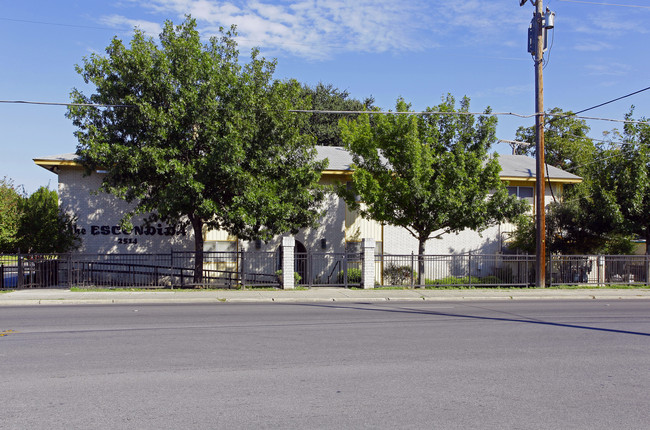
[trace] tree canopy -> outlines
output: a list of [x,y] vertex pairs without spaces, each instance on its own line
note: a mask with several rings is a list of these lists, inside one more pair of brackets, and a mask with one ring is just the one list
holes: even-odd
[[[601,207],[607,216],[604,220],[611,231],[642,238],[646,240],[646,253],[650,253],[650,126],[646,117],[638,120],[645,123],[626,123],[622,134],[614,133],[613,135],[617,140],[606,143],[600,146],[596,158],[597,162],[592,164],[592,194],[591,198],[594,207]],[[628,120],[633,120],[633,108],[625,115]]]
[[[650,154],[648,147],[650,140],[649,126],[641,124],[627,124],[621,133],[616,130],[608,134],[609,140],[597,144],[587,136],[589,128],[584,121],[569,115],[550,120],[545,128],[546,163],[564,169],[583,177],[582,183],[565,187],[563,199],[548,205],[546,214],[547,246],[550,251],[565,254],[585,254],[596,253],[615,254],[632,252],[631,239],[649,237],[650,219],[647,214],[650,207],[650,182],[649,178]],[[520,220],[512,247],[534,252],[535,229],[531,220]],[[520,128],[517,132],[517,138],[532,141],[534,137],[534,128]],[[554,108],[549,112],[562,113],[562,109]],[[627,119],[632,119],[632,110],[627,115]]]
[[[374,106],[374,100],[371,96],[361,101],[350,97],[349,91],[336,89],[332,84],[326,84],[319,82],[316,86],[312,87],[307,85],[302,86],[304,93],[311,101],[311,110],[339,111],[356,111],[371,110]],[[358,116],[354,114],[327,114],[313,113],[303,127],[302,132],[314,136],[318,145],[331,146],[343,146],[343,144],[338,123],[340,119],[344,118],[353,119]]]
[[[551,118],[545,122],[544,137],[545,162],[550,165],[581,176],[586,165],[591,161],[596,150],[593,140],[587,136],[591,129],[584,120],[576,118],[571,112],[556,107],[549,110],[548,114]],[[518,154],[535,156],[535,126],[529,127],[518,127],[516,134],[516,140],[530,143],[530,146],[520,146],[516,149]]]
[[66,252],[77,247],[79,243],[79,238],[74,232],[74,218],[60,210],[58,206],[58,197],[56,191],[50,190],[46,187],[40,187],[37,191],[21,201],[21,217],[18,230],[17,248],[22,252],[55,253]]
[[203,228],[223,229],[242,239],[269,239],[278,233],[295,231],[316,221],[324,192],[317,184],[324,164],[315,161],[314,139],[299,132],[305,121],[303,116],[289,112],[290,109],[308,109],[310,104],[298,82],[273,80],[275,62],[265,60],[253,49],[250,59],[241,65],[235,39],[237,29],[221,30],[220,37],[213,37],[203,44],[193,19],[189,16],[180,26],[166,21],[158,44],[136,29],[128,47],[116,37],[106,49],[106,56],[92,54],[76,69],[86,82],[97,88],[89,97],[76,88],[72,93],[73,102],[111,105],[105,108],[72,106],[67,114],[77,128],[78,154],[82,163],[89,169],[106,169],[102,188],[133,204],[131,215],[138,213],[150,214],[149,220],[191,224],[194,232],[196,257],[195,282],[202,279]]
[[16,250],[17,236],[17,232],[20,220],[20,204],[22,197],[16,189],[12,180],[5,177],[0,180],[0,252],[13,252]]
[[59,209],[58,204],[58,197],[56,191],[50,190],[46,187],[41,187],[30,196],[18,191],[10,179],[4,178],[0,182],[0,252],[13,253],[18,252],[35,253],[60,253],[69,251],[78,245],[78,238],[73,229],[73,218]]
[[[476,118],[468,113],[470,100],[464,96],[457,110],[454,97],[448,94],[440,104],[426,110],[446,112],[451,114],[409,115],[377,115],[371,125],[370,114],[361,115],[355,120],[342,120],[340,124],[344,141],[354,158],[353,189],[340,188],[340,192],[350,206],[359,210],[361,216],[404,228],[419,242],[418,254],[424,254],[426,240],[468,228],[480,231],[495,223],[518,216],[526,210],[526,203],[509,194],[499,176],[500,168],[497,158],[489,155],[488,151],[495,140],[496,117],[486,115]],[[403,99],[398,99],[395,111],[406,112],[411,108]],[[419,276],[423,275],[423,261],[420,259]]]

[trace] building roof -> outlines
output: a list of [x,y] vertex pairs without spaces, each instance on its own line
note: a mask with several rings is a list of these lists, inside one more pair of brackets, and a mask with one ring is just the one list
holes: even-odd
[[325,146],[316,146],[318,160],[328,159],[329,162],[326,171],[350,171],[353,163],[352,155],[343,147]]
[[[535,180],[536,174],[536,159],[522,155],[499,155],[498,159],[502,170],[500,173],[501,179],[520,180]],[[558,168],[548,165],[545,174],[549,180],[553,181],[571,183],[581,182],[582,178]]]
[[[500,175],[503,180],[535,181],[536,175],[536,159],[522,155],[499,155],[498,159],[502,169]],[[350,173],[353,162],[352,156],[345,148],[328,146],[316,146],[318,160],[329,159],[329,164],[324,173]],[[54,167],[61,166],[79,166],[76,153],[68,153],[33,159],[36,164],[49,170],[55,171]],[[548,166],[548,175],[545,171],[548,181],[568,183],[577,183],[583,181],[580,177],[553,166]]]

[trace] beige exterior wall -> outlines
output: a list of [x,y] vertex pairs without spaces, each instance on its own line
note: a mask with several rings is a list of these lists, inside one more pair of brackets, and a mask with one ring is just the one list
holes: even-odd
[[[78,217],[77,223],[83,242],[80,252],[95,253],[166,253],[172,250],[193,250],[194,242],[191,227],[183,233],[161,223],[145,228],[142,215],[132,221],[138,229],[127,233],[119,227],[121,218],[129,209],[129,205],[111,195],[96,192],[101,183],[102,175],[97,173],[86,176],[83,169],[72,166],[61,166],[59,173],[59,199],[62,208]],[[378,222],[361,218],[356,211],[349,210],[344,202],[334,193],[329,193],[323,206],[324,214],[315,227],[303,229],[293,236],[308,252],[344,252],[350,243],[360,243],[363,238],[374,239],[376,243],[376,252],[394,255],[416,253],[418,248],[417,240],[404,229],[387,225],[383,226]],[[452,254],[472,252],[491,253],[500,252],[504,243],[514,229],[513,224],[501,224],[487,229],[480,233],[468,229],[457,234],[446,234],[440,239],[429,239],[426,248],[426,254]],[[206,251],[233,251],[237,250],[266,252],[278,250],[281,242],[280,236],[258,247],[256,243],[240,241],[223,231],[206,231],[204,235]],[[329,174],[325,173],[321,183],[327,186],[345,182],[350,176],[345,174]],[[508,181],[510,186],[534,186],[534,181]],[[561,197],[563,184],[552,184],[556,199]],[[554,200],[547,184],[546,204]]]
[[61,208],[77,218],[76,227],[82,240],[81,248],[76,252],[97,254],[116,253],[168,253],[172,248],[177,251],[193,249],[194,240],[191,228],[187,229],[184,233],[180,230],[162,223],[157,223],[147,228],[143,221],[144,216],[136,216],[132,221],[134,228],[130,233],[119,226],[122,216],[129,211],[130,207],[127,203],[111,195],[97,191],[102,182],[102,175],[97,173],[85,175],[84,169],[64,166],[59,170],[58,196]]

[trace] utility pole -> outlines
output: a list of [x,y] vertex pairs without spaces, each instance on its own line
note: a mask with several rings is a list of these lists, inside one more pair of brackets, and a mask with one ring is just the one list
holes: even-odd
[[[542,288],[546,287],[546,251],[545,194],[545,181],[544,134],[543,74],[543,54],[545,49],[546,35],[547,30],[554,27],[554,13],[547,9],[545,14],[543,8],[543,0],[529,0],[537,7],[532,20],[528,34],[528,51],[534,56],[535,74],[535,106],[536,120],[535,124],[536,146],[536,254],[536,287]],[[520,7],[525,4],[527,0],[520,0]]]

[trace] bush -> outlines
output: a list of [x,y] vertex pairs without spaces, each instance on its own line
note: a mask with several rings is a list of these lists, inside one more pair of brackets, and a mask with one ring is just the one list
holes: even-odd
[[392,263],[385,267],[383,273],[385,285],[405,285],[410,284],[412,277],[415,281],[417,277],[416,272],[412,271],[409,265],[398,266]]
[[[357,268],[348,268],[347,273],[347,279],[348,283],[359,284],[361,283],[362,275],[361,269]],[[342,284],[344,283],[344,271],[340,270],[337,276],[337,283]]]

